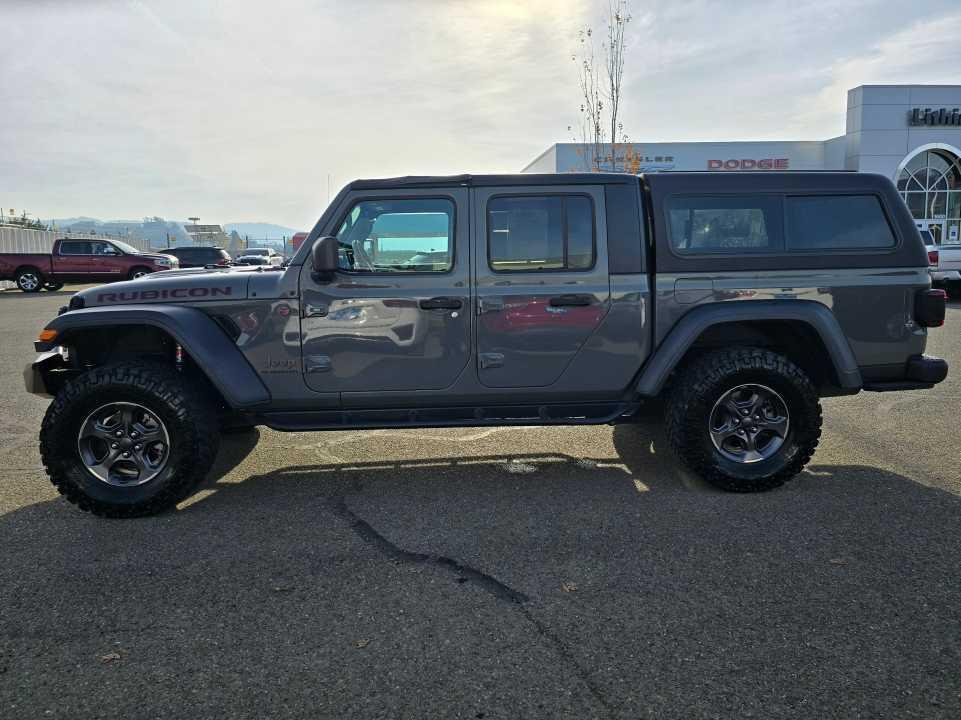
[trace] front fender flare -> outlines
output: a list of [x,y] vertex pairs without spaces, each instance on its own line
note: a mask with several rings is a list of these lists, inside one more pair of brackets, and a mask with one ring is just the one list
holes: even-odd
[[636,384],[636,393],[640,396],[652,397],[658,395],[670,374],[683,359],[687,351],[704,331],[714,325],[738,322],[761,321],[801,321],[811,326],[821,339],[830,357],[842,389],[855,393],[862,388],[862,377],[853,352],[833,313],[823,304],[809,300],[752,300],[746,301],[713,303],[694,308],[680,319],[645,365]]
[[271,396],[261,379],[238,348],[212,318],[197,308],[169,305],[153,305],[146,304],[128,307],[99,307],[69,311],[59,316],[45,327],[57,331],[57,338],[47,343],[35,343],[37,351],[45,351],[62,344],[61,339],[72,331],[88,328],[147,325],[161,329],[173,338],[184,348],[221,394],[228,405],[236,409],[248,408],[270,402]]

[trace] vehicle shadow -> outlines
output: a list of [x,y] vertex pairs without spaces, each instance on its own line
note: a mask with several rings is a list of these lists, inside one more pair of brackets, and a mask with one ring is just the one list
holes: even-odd
[[25,299],[30,298],[71,297],[83,288],[69,289],[65,289],[54,291],[50,291],[44,290],[40,292],[32,293],[25,293],[16,288],[0,289],[0,299],[11,298],[18,298]]
[[[209,482],[173,513],[135,521],[101,521],[81,514],[61,500],[39,503],[0,517],[0,673],[0,701],[38,697],[65,717],[108,706],[123,711],[162,702],[170,715],[185,714],[198,697],[207,707],[265,717],[282,705],[291,715],[416,715],[428,697],[434,716],[704,716],[818,717],[832,715],[956,717],[961,713],[961,498],[875,467],[816,464],[783,489],[756,495],[719,493],[686,476],[667,454],[658,422],[614,427],[615,457],[535,452],[297,464],[261,474],[237,473],[256,444],[258,432],[227,436]],[[70,691],[96,685],[96,696]],[[68,687],[52,681],[69,672]]]

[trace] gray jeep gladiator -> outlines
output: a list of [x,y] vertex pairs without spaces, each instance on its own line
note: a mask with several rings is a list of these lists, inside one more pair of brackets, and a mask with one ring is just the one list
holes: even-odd
[[53,485],[78,507],[104,516],[131,517],[162,511],[187,497],[212,467],[222,429],[259,425],[285,431],[496,425],[563,425],[631,422],[643,403],[662,397],[667,438],[681,461],[712,484],[731,491],[759,491],[779,486],[803,469],[819,442],[822,396],[931,387],[947,376],[946,361],[924,355],[927,329],[944,323],[945,293],[930,288],[926,247],[891,181],[863,173],[764,173],[728,175],[711,173],[512,175],[421,177],[353,181],[338,194],[287,267],[210,267],[168,271],[77,293],[40,334],[37,359],[24,371],[28,391],[53,398],[39,432],[42,458]]

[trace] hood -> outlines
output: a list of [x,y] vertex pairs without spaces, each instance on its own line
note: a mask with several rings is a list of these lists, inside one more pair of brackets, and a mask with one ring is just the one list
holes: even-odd
[[141,253],[138,253],[138,257],[153,260],[167,260],[173,265],[179,264],[179,261],[177,257],[172,255],[160,253],[150,253],[145,252]]
[[247,267],[230,267],[213,269],[199,268],[177,269],[152,273],[135,280],[112,283],[91,288],[77,293],[71,300],[71,307],[94,307],[108,305],[154,303],[172,303],[225,302],[247,299],[249,279],[254,275],[264,271],[258,266]]

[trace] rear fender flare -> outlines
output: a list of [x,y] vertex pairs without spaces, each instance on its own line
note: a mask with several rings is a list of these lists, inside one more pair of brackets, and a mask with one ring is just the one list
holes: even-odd
[[715,325],[736,322],[765,321],[799,321],[808,324],[819,336],[827,350],[842,389],[854,393],[862,388],[862,377],[854,354],[833,313],[823,304],[808,300],[753,300],[749,301],[714,303],[695,308],[683,316],[671,330],[642,370],[634,390],[639,396],[652,397],[660,393],[668,377],[684,359],[686,353],[704,331]]
[[244,409],[268,403],[271,397],[262,380],[238,348],[214,320],[199,309],[188,307],[160,305],[139,305],[135,307],[90,308],[70,311],[59,316],[47,325],[48,329],[57,330],[57,338],[48,343],[36,342],[36,349],[42,352],[62,344],[60,339],[71,332],[88,328],[101,328],[109,326],[130,326],[145,325],[161,329],[179,343],[215,386],[229,406],[235,409]]

